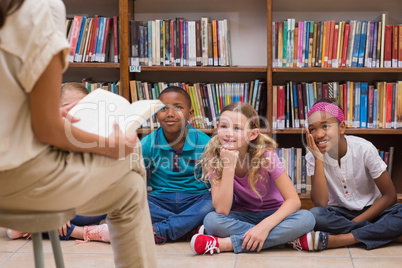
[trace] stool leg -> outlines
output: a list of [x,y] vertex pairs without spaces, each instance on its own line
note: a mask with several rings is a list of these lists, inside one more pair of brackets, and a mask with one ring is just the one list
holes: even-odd
[[43,268],[44,266],[44,262],[42,244],[42,233],[33,233],[32,235],[33,247],[34,253],[35,267],[38,268]]
[[63,256],[62,253],[61,249],[59,236],[57,231],[55,230],[51,231],[49,231],[49,236],[51,241],[53,253],[56,265],[57,268],[64,268]]

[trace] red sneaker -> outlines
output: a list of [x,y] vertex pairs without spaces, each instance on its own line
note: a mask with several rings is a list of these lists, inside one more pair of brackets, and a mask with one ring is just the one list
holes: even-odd
[[220,252],[219,246],[218,239],[217,237],[201,234],[197,234],[192,237],[190,245],[193,252],[199,254],[205,254],[208,252],[211,254]]
[[303,250],[312,251],[315,249],[313,247],[314,231],[311,232],[306,234],[300,237],[295,240],[290,242],[293,246],[293,248],[299,251]]

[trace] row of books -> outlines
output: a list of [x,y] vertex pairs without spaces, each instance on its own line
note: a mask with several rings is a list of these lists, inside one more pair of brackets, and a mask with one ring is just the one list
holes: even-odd
[[94,82],[90,79],[87,79],[85,78],[81,80],[81,84],[82,82],[88,90],[89,92],[93,91],[98,88],[102,88],[103,89],[119,95],[122,96],[124,95],[120,86],[120,81],[114,82]]
[[131,33],[131,52],[130,59],[132,67],[141,65],[146,66],[231,66],[231,56],[229,26],[227,19],[210,21],[209,18],[204,17],[199,20],[185,20],[180,18],[163,20],[157,19],[143,22],[139,21],[130,21]]
[[119,63],[119,22],[117,17],[102,17],[97,15],[93,18],[82,16],[76,16],[73,18],[67,18],[66,23],[68,39],[70,45],[69,62],[110,62]]
[[402,81],[394,82],[376,82],[375,85],[370,85],[366,82],[356,82],[348,81],[343,83],[337,82],[332,82],[324,83],[320,82],[302,83],[294,83],[290,81],[285,85],[279,85],[273,86],[273,116],[272,120],[274,129],[296,128],[302,128],[307,127],[307,114],[316,101],[322,98],[335,98],[342,109],[344,113],[347,127],[351,128],[402,128]]
[[380,19],[372,21],[351,20],[348,22],[323,21],[319,22],[309,21],[300,21],[296,24],[295,19],[290,18],[285,21],[276,22],[272,22],[272,67],[330,67],[334,68],[345,67],[362,67],[375,68],[384,67],[388,68],[393,67],[402,67],[402,25],[386,25],[386,14],[383,14]]
[[[275,150],[279,158],[282,162],[285,170],[294,184],[297,193],[305,194],[309,194],[311,191],[311,177],[307,175],[305,155],[303,155],[303,149],[294,147],[288,148],[281,148],[279,147]],[[394,147],[390,147],[387,151],[378,150],[380,156],[387,166],[387,170],[391,176],[392,174],[392,169],[394,153]]]
[[[194,120],[191,124],[200,129],[217,128],[217,120],[223,107],[233,102],[244,102],[248,103],[254,107],[262,117],[261,124],[266,126],[265,116],[267,112],[266,103],[267,97],[266,82],[257,79],[252,81],[244,83],[196,83],[192,84],[186,83],[166,83],[162,82],[156,83],[151,83],[132,80],[130,84],[131,102],[144,99],[155,99],[159,97],[160,92],[169,86],[177,86],[182,88],[189,93],[194,111]],[[154,128],[158,126],[157,122],[153,121],[152,123],[148,122],[142,127],[149,128]]]

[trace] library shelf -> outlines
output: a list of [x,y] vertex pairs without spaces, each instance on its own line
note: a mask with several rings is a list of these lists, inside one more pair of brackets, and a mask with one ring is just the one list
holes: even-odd
[[108,68],[119,69],[120,67],[120,63],[100,63],[94,62],[90,63],[84,62],[85,63],[75,62],[69,62],[69,68]]
[[219,67],[210,67],[196,66],[192,67],[182,66],[141,66],[141,71],[148,71],[153,72],[151,71],[160,72],[225,72],[234,73],[238,72],[249,73],[247,72],[254,73],[266,73],[267,71],[267,67],[253,66],[247,66],[239,67],[241,66]]
[[[402,129],[369,129],[353,128],[349,128],[347,129],[346,130],[346,134],[363,135],[367,134],[386,135],[401,135],[402,133]],[[288,128],[281,130],[277,129],[273,130],[273,134],[305,134],[305,130],[302,128]]]
[[276,68],[272,68],[272,73],[402,73],[402,68],[347,68],[330,68],[310,67],[304,67],[300,68],[294,67],[285,68],[285,67],[281,68],[275,67]]

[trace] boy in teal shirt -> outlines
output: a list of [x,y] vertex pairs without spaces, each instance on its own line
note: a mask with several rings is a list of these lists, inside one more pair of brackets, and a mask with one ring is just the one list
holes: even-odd
[[196,164],[209,140],[209,136],[189,125],[188,121],[193,115],[190,97],[186,91],[178,87],[171,86],[162,91],[159,98],[166,106],[158,112],[156,116],[161,127],[142,139],[142,151],[145,164],[148,174],[149,186],[153,187],[148,197],[156,244],[162,244],[168,240],[173,241],[182,237],[202,224],[205,215],[214,210],[208,185],[200,181],[201,175],[201,168],[196,169]]

